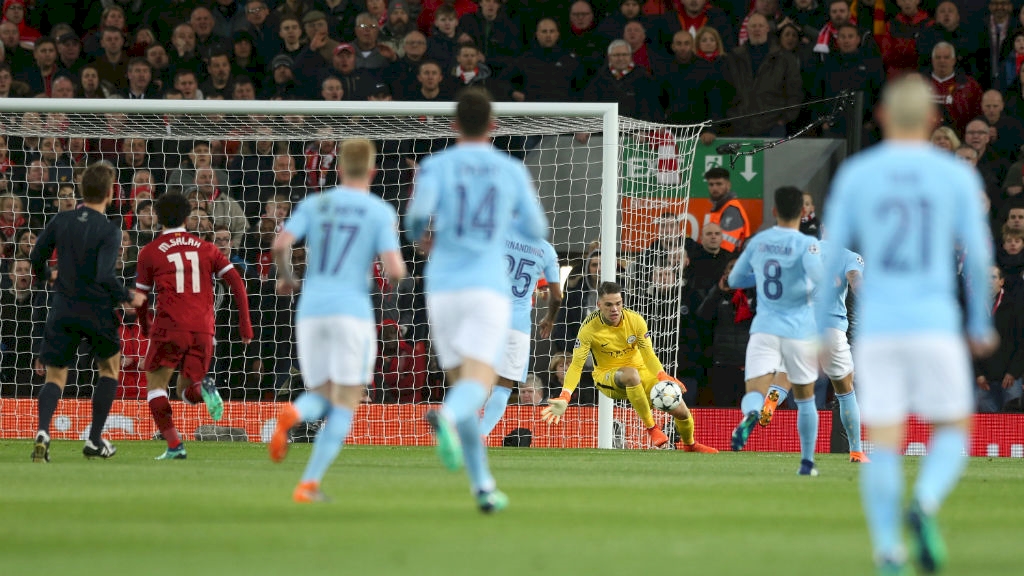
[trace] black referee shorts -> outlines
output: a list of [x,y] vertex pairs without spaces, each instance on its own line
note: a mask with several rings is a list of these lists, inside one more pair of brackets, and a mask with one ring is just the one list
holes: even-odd
[[97,359],[103,360],[111,357],[120,352],[119,322],[111,306],[92,303],[69,302],[57,295],[47,318],[40,355],[41,360],[45,366],[63,368],[68,367],[75,363],[76,354],[81,343],[85,340],[87,347],[87,352]]

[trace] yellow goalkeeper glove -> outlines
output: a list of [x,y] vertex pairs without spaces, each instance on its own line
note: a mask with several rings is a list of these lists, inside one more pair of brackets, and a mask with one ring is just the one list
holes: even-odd
[[571,398],[571,392],[563,390],[558,398],[552,398],[548,400],[548,406],[542,409],[541,414],[542,421],[549,424],[558,424],[567,409],[568,403]]
[[684,394],[687,390],[686,386],[678,379],[670,375],[666,371],[662,371],[657,374],[658,381],[669,381],[673,382],[679,386]]

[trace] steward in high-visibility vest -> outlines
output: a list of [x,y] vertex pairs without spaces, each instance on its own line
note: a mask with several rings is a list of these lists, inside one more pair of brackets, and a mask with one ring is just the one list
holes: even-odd
[[751,235],[749,219],[742,205],[731,190],[730,173],[726,168],[714,167],[707,171],[704,176],[709,190],[709,196],[712,202],[712,209],[708,216],[708,221],[717,224],[721,227],[723,237],[721,247],[732,252],[737,252]]

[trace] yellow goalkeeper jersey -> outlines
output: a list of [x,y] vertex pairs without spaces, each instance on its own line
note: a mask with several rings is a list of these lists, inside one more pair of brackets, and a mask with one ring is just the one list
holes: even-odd
[[622,317],[617,327],[605,323],[598,310],[592,313],[582,322],[573,351],[572,361],[566,373],[563,389],[571,393],[578,385],[588,355],[593,354],[595,371],[603,371],[625,367],[633,367],[639,370],[645,369],[653,375],[662,371],[663,367],[653,350],[648,331],[647,323],[641,315],[629,309],[624,309]]

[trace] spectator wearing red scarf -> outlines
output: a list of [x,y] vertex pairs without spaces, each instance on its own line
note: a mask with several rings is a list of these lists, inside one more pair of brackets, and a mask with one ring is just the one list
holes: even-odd
[[700,30],[709,27],[717,31],[725,45],[731,47],[736,45],[734,29],[727,14],[721,9],[712,5],[706,0],[670,0],[674,9],[654,19],[649,34],[653,43],[666,53],[671,54],[672,50],[671,46],[675,33],[681,30],[686,30],[696,38]]

